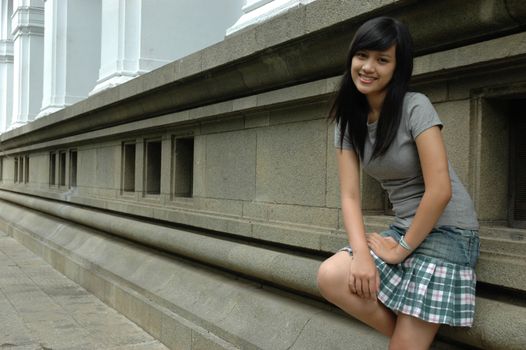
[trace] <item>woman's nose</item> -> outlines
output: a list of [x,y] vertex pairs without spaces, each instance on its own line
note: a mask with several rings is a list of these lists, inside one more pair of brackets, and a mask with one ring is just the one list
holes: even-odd
[[365,61],[362,67],[362,69],[363,71],[368,72],[372,71],[374,68],[371,62],[369,61]]

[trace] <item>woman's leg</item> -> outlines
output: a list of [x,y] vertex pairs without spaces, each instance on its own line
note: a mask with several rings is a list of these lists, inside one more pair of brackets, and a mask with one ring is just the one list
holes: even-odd
[[395,329],[389,345],[389,350],[427,350],[430,346],[441,324],[430,323],[409,315],[403,314],[400,313],[397,318]]
[[379,331],[387,336],[391,336],[394,330],[396,319],[396,315],[377,300],[372,300],[364,299],[350,292],[348,285],[348,279],[350,267],[352,260],[348,252],[343,251],[337,253],[330,258],[323,262],[318,271],[318,286],[323,297],[349,314]]

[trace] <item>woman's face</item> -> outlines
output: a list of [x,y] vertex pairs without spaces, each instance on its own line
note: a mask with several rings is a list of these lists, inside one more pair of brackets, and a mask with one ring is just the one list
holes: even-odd
[[351,76],[355,85],[360,92],[368,96],[372,97],[373,95],[384,94],[386,87],[392,78],[396,64],[396,44],[384,51],[364,50],[360,50],[353,56],[351,66]]

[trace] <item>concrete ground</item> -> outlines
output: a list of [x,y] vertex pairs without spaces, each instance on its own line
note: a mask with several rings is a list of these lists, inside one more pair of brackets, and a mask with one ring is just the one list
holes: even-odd
[[14,239],[0,232],[0,349],[35,350],[58,349],[85,350],[161,350],[167,348],[125,317],[107,306],[94,296],[55,270],[42,259],[20,244]]

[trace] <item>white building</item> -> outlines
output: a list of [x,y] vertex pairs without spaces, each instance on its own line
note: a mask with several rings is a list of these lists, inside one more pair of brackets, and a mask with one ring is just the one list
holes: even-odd
[[1,0],[0,15],[0,133],[13,129],[33,120],[52,113],[106,89],[110,88],[220,41],[225,37],[251,25],[257,24],[294,6],[308,3],[314,0],[117,0]]

